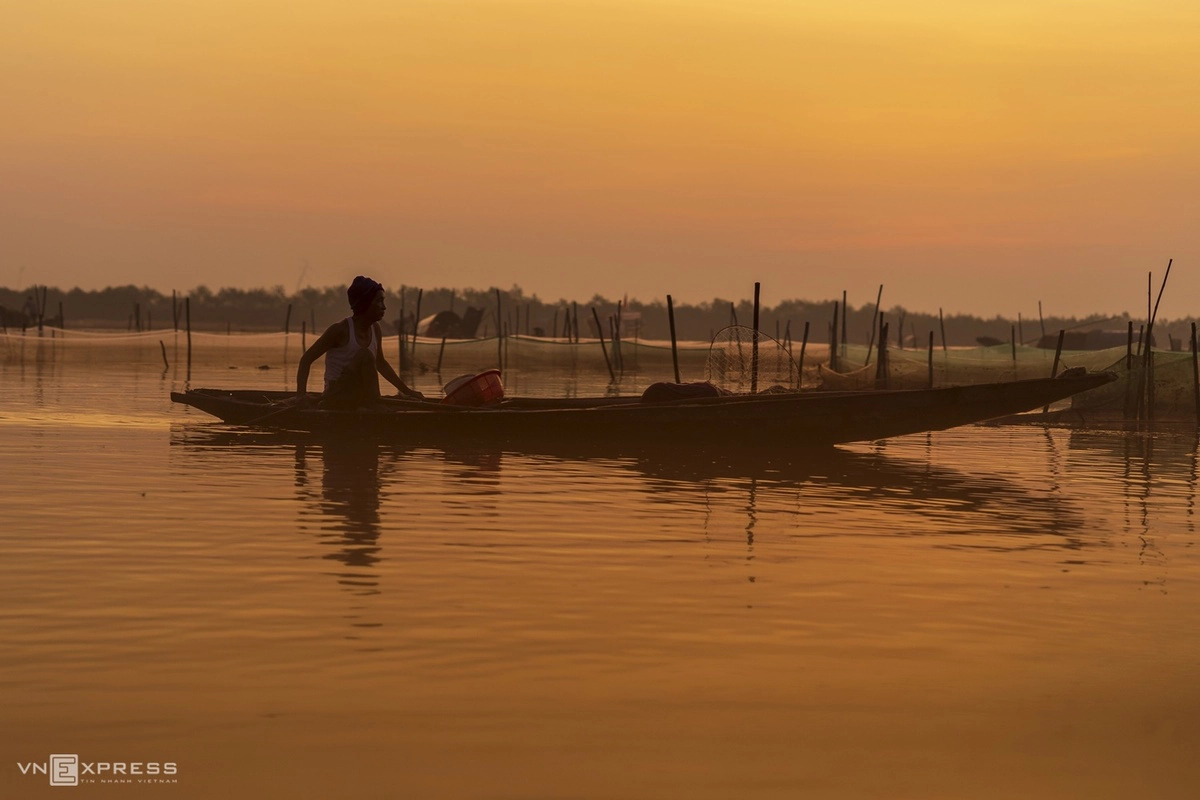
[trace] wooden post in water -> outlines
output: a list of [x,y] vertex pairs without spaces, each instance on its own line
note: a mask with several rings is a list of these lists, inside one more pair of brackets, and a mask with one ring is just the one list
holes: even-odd
[[884,315],[877,312],[876,316],[878,328],[878,341],[876,345],[876,335],[874,331],[871,338],[872,342],[872,349],[878,348],[875,377],[876,383],[876,388],[880,388],[880,382],[882,377],[883,359],[883,351],[886,346],[886,342],[883,336],[884,328]]
[[160,338],[160,345],[161,353],[164,364],[164,372],[169,369],[169,364],[166,352],[165,345]]
[[1044,320],[1042,312],[1042,304],[1040,300],[1038,301],[1039,319],[1041,333],[1042,338],[1046,335],[1045,330]]
[[680,371],[678,361],[676,331],[675,320],[673,308],[673,303],[671,295],[667,295],[667,303],[671,344],[671,348],[674,371],[675,383],[681,383]]
[[878,341],[878,350],[876,380],[876,388],[888,388],[889,378],[888,371],[888,340],[890,324],[884,322],[884,316],[882,311],[879,316],[880,325]]
[[1128,320],[1127,342],[1126,365],[1127,372],[1131,370],[1132,366],[1133,348],[1133,324],[1132,320]]
[[939,323],[941,332],[942,346],[943,352],[947,352],[947,345],[945,332],[943,311],[941,307],[939,307]]
[[176,290],[172,289],[173,332],[178,332],[179,312]]
[[880,319],[879,314],[883,285],[881,284],[877,295],[877,299],[872,316],[871,334],[867,350],[867,356],[863,366],[865,366],[871,361],[871,353],[874,347],[876,334],[876,330],[875,323],[877,318]]
[[412,340],[412,360],[415,366],[417,362],[416,354],[417,340],[419,333],[420,312],[423,293],[423,289],[418,289],[414,320]]
[[1016,326],[1011,326],[1010,341],[1011,341],[1012,359],[1015,368],[1017,359],[1016,344],[1016,337],[1017,335]]
[[572,304],[572,308],[571,323],[573,327],[574,339],[575,343],[578,344],[580,337],[579,328],[577,303],[573,301]]
[[1191,345],[1193,372],[1193,383],[1195,406],[1197,422],[1200,422],[1200,360],[1198,360],[1197,339],[1197,326],[1195,322],[1191,322]]
[[798,363],[800,371],[800,379],[798,388],[802,388],[804,363],[805,354],[809,333],[810,324],[809,321],[805,321],[800,352],[800,358]]
[[[1055,354],[1052,365],[1051,378],[1056,378],[1065,336],[1065,329],[1060,329],[1056,347]],[[1043,415],[1049,412],[1049,403],[1043,409]]]
[[41,301],[39,307],[39,334],[43,331],[45,313],[47,302],[47,294],[48,288],[44,284],[42,287]]
[[839,305],[837,301],[834,302],[834,313],[831,331],[830,346],[830,369],[835,372],[839,371],[839,348],[838,337],[839,329],[838,325]]
[[301,347],[301,352],[303,353],[307,350],[306,343],[307,321],[302,320],[302,327],[301,334],[302,338]]
[[292,304],[288,303],[286,311],[284,329],[285,337],[290,335],[290,320],[292,313]]
[[603,329],[596,309],[593,307],[591,308],[595,322],[603,355],[610,374],[611,381],[616,383],[616,376],[608,356],[603,335]]
[[758,364],[759,314],[760,312],[760,282],[755,282],[754,287],[753,318],[752,352],[751,365],[751,394],[757,394]]
[[440,345],[439,350],[437,363],[435,371],[440,375],[445,345],[447,339],[447,335],[443,335]]
[[65,330],[65,318],[63,310],[63,305],[60,300],[58,303],[58,309],[59,325],[60,329]]
[[[845,355],[848,343],[847,334],[848,304],[847,306],[847,291],[843,289],[842,301],[841,305],[842,309],[842,322],[840,334],[839,364],[841,356]],[[835,330],[835,339],[837,338]]]
[[187,381],[190,382],[192,361],[192,342],[190,320],[190,295],[184,298],[184,305],[187,343]]
[[498,359],[499,367],[502,371],[504,367],[503,316],[501,293],[498,288],[495,290],[497,306],[496,312],[497,326],[497,335]]
[[928,388],[932,389],[934,385],[934,332],[930,329],[928,339]]

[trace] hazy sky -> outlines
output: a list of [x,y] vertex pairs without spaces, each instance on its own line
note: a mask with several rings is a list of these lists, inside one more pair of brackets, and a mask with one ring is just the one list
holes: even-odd
[[1200,3],[1174,0],[813,0],[0,0],[0,285],[197,287],[334,285],[364,271],[395,287],[521,287],[545,300],[630,295],[647,301],[670,293],[683,302],[748,297],[759,279],[768,305],[785,298],[833,298],[846,288],[854,305],[873,301],[878,284],[886,284],[884,306],[1036,317],[1038,300],[1051,313],[1142,311],[1148,271],[1160,279],[1169,257],[1176,259],[1162,315],[1200,314],[1200,251],[1196,236],[1200,172]]

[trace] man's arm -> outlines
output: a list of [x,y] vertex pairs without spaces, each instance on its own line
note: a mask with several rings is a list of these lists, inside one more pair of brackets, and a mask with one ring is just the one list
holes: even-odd
[[376,367],[378,372],[399,391],[400,395],[413,399],[424,399],[424,395],[406,385],[400,378],[388,362],[383,352],[383,341],[380,326],[376,322],[375,327],[376,340],[379,344],[376,354]]
[[338,344],[336,340],[338,332],[346,327],[340,323],[336,323],[328,328],[308,349],[300,358],[296,378],[296,395],[298,400],[303,400],[307,394],[307,384],[312,363]]

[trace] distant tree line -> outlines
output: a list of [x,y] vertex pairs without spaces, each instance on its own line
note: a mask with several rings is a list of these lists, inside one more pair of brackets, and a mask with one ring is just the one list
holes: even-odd
[[[0,288],[0,318],[8,329],[37,323],[21,313],[30,297],[43,306],[46,319],[56,318],[61,303],[64,327],[134,330],[167,330],[184,325],[185,298],[194,330],[258,331],[325,327],[349,314],[345,286],[306,288],[290,294],[282,287],[250,289],[199,287],[172,295],[149,288],[130,285],[94,290],[29,287],[23,290]],[[585,338],[595,336],[594,309],[609,336],[613,320],[620,311],[624,338],[669,339],[666,299],[644,302],[634,299],[619,301],[596,295],[586,301],[544,301],[514,285],[510,289],[388,288],[387,331],[394,333],[403,314],[407,331],[415,320],[449,309],[461,314],[469,306],[485,311],[477,336],[493,336],[499,324],[510,333],[552,336],[566,335],[569,325]],[[1034,344],[1044,331],[1052,336],[1060,329],[1100,328],[1125,329],[1129,316],[1047,317],[1043,320],[996,317],[989,319],[959,314],[939,318],[939,313],[892,306],[881,309],[889,326],[889,346],[927,347],[930,332],[940,347],[943,327],[948,346],[975,345],[980,339]],[[768,335],[799,342],[807,321],[810,342],[828,343],[838,298],[818,301],[793,299],[760,308],[759,328]],[[703,303],[673,305],[678,339],[707,341],[729,324],[752,325],[753,305],[750,299],[733,301],[717,297]],[[866,344],[871,338],[876,318],[874,302],[838,310],[840,330],[844,320],[848,342]],[[1190,318],[1172,321],[1157,319],[1156,333],[1190,343]],[[1144,320],[1134,320],[1135,334]]]

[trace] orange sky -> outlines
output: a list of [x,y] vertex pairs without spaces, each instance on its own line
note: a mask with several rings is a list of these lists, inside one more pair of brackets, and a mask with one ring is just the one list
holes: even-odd
[[365,271],[392,286],[520,286],[546,300],[628,295],[647,300],[671,293],[680,301],[747,297],[755,280],[764,282],[764,301],[849,295],[856,306],[871,302],[879,282],[886,284],[884,306],[1034,317],[1040,299],[1049,313],[1142,311],[1148,270],[1160,277],[1170,256],[1177,260],[1161,314],[1200,314],[1196,226],[1200,168],[1200,5],[1184,2],[861,1],[549,0],[339,0],[0,0],[0,285],[196,287],[332,285]]

